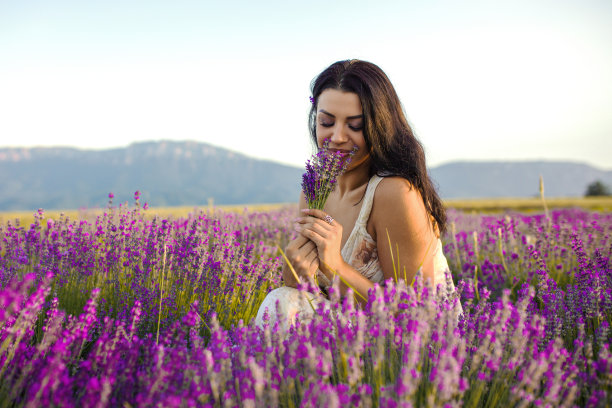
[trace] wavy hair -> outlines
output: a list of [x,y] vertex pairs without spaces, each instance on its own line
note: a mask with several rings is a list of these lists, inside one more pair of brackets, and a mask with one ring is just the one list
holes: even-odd
[[394,88],[385,73],[374,63],[352,59],[333,63],[314,79],[311,84],[311,91],[313,102],[309,115],[309,126],[311,136],[316,146],[316,119],[318,98],[325,89],[333,89],[357,94],[363,110],[364,120],[363,132],[366,145],[370,152],[371,163],[370,176],[376,174],[382,177],[393,176],[401,176],[410,182],[421,194],[426,209],[433,219],[441,234],[446,230],[446,212],[441,200],[427,172],[424,149],[422,145],[416,137],[406,118],[400,101]]

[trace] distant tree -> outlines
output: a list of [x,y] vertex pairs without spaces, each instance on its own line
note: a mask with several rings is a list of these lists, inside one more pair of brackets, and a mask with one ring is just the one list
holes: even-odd
[[606,196],[611,195],[610,190],[607,185],[598,180],[596,180],[588,185],[586,191],[585,196]]

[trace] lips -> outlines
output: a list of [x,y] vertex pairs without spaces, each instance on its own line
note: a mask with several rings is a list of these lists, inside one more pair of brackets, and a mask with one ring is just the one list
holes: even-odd
[[348,154],[352,151],[349,150],[335,149],[327,149],[331,152],[338,153],[338,152],[344,154]]

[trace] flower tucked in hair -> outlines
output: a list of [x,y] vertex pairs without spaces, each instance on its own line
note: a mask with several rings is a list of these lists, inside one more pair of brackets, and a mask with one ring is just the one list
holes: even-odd
[[308,204],[308,208],[313,209],[323,209],[330,194],[336,186],[337,178],[344,172],[358,148],[356,145],[350,153],[347,153],[338,151],[334,152],[330,151],[328,147],[330,141],[326,140],[321,149],[306,162],[306,170],[302,177],[302,189],[304,193]]

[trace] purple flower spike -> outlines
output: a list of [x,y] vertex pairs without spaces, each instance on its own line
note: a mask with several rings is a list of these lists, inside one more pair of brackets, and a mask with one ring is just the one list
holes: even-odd
[[305,195],[309,208],[322,210],[330,194],[336,186],[338,177],[343,174],[351,160],[357,150],[356,146],[350,153],[336,152],[329,151],[329,141],[326,140],[322,148],[306,162],[306,170],[302,177],[302,189]]

